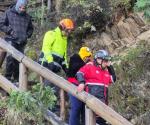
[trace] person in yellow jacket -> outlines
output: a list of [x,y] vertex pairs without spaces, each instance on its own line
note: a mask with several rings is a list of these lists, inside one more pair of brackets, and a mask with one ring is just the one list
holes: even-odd
[[51,31],[46,32],[45,37],[44,35],[42,50],[41,54],[39,58],[39,63],[42,65],[55,73],[58,73],[62,68],[66,73],[68,65],[67,62],[67,38],[68,36],[74,28],[74,22],[70,19],[63,19],[59,22],[59,26],[55,29]]

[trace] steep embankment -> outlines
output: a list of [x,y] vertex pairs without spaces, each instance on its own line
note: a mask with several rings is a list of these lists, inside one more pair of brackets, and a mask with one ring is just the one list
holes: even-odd
[[129,18],[123,18],[116,24],[115,24],[111,27],[107,27],[105,32],[100,33],[96,33],[92,36],[91,36],[84,40],[86,45],[90,46],[92,49],[93,50],[97,50],[101,48],[105,48],[109,50],[111,54],[117,54],[121,52],[126,48],[127,48],[132,45],[136,43],[138,39],[137,37],[142,33],[148,30],[149,28],[144,22],[142,18],[136,14],[132,14],[127,17]]
[[117,77],[117,81],[115,85],[111,86],[110,91],[110,104],[108,104],[116,110],[116,111],[120,113],[129,120],[135,125],[150,125],[150,97],[150,42],[150,26],[145,24],[142,18],[135,14],[131,15],[126,19],[123,19],[116,24],[111,27],[112,28],[107,28],[105,32],[95,34],[87,37],[88,38],[84,40],[86,45],[93,49],[92,50],[96,51],[96,50],[104,48],[109,50],[111,54],[115,56],[114,66],[116,70]]

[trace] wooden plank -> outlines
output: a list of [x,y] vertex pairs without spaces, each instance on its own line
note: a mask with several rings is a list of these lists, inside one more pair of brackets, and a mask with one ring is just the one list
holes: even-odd
[[0,40],[0,47],[6,50],[12,54],[18,61],[22,61],[23,64],[30,69],[42,76],[46,79],[50,81],[52,83],[59,87],[67,92],[68,92],[82,101],[91,109],[98,115],[105,119],[106,120],[113,125],[132,125],[131,123],[124,118],[119,114],[117,113],[112,109],[106,105],[98,99],[91,95],[85,92],[82,92],[78,93],[76,87],[68,82],[68,81],[52,72],[39,64],[30,59],[25,56],[24,56],[19,52],[17,51],[6,42],[4,40]]
[[19,89],[23,91],[27,91],[28,87],[27,78],[27,70],[24,64],[20,63],[19,68]]
[[12,90],[17,90],[15,91],[20,90],[8,80],[4,77],[5,76],[0,75],[0,87],[4,89],[6,92],[11,93]]
[[[44,115],[44,116],[46,119],[46,120],[50,122],[54,125],[69,125],[67,124],[61,120],[58,116],[51,112],[52,111],[47,110],[47,111]],[[21,91],[9,81],[4,77],[5,76],[0,75],[0,87],[2,87],[6,92],[11,93],[12,90]]]
[[4,49],[6,51],[11,54],[12,54],[12,56],[18,60],[20,63],[21,61],[24,56],[24,55],[13,47],[1,38],[0,39],[0,48]]
[[62,120],[61,118],[60,118],[49,110],[47,110],[47,112],[45,116],[46,120],[50,121],[52,124],[53,125],[69,125],[67,124],[63,121]]
[[65,101],[65,91],[62,89],[60,89],[60,117],[64,122],[66,118],[66,114]]
[[85,124],[88,125],[96,125],[96,117],[94,112],[86,106],[85,107]]
[[2,65],[7,53],[2,49],[0,47],[0,69]]

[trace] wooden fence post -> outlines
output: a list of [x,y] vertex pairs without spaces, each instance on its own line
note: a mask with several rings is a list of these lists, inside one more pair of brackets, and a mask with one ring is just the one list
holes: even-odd
[[85,107],[85,121],[86,125],[96,125],[96,117],[94,112],[86,106]]
[[27,91],[27,70],[24,64],[22,63],[20,63],[19,68],[19,89],[23,91]]
[[2,49],[0,47],[0,69],[2,65],[7,53]]
[[65,101],[65,91],[62,89],[60,89],[60,118],[64,121],[65,121],[66,115]]

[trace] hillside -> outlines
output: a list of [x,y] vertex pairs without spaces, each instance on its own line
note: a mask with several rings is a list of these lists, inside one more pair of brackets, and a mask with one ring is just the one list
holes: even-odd
[[[80,47],[85,45],[92,49],[93,53],[100,49],[107,49],[111,54],[114,57],[113,64],[115,68],[117,76],[117,81],[114,85],[110,87],[109,92],[110,97],[109,106],[122,115],[130,121],[135,125],[150,125],[150,24],[143,17],[143,13],[134,13],[129,6],[125,4],[121,5],[119,3],[116,8],[111,6],[114,10],[110,11],[109,1],[101,1],[96,0],[93,2],[92,0],[84,1],[76,1],[70,0],[66,1],[62,0],[57,0],[52,2],[52,5],[50,10],[45,9],[43,13],[38,10],[41,10],[41,2],[32,0],[28,9],[29,13],[33,16],[33,23],[35,27],[33,37],[27,41],[29,41],[26,47],[25,52],[26,55],[36,61],[37,61],[40,51],[42,44],[42,40],[44,35],[46,31],[54,28],[59,20],[63,17],[69,17],[73,18],[76,24],[76,28],[70,38],[69,36],[68,58],[73,54],[78,51]],[[0,125],[2,120],[4,120],[5,114],[6,109],[4,104],[0,102]],[[29,81],[35,83],[39,82],[38,75],[31,72],[29,75]],[[10,5],[0,5],[1,15],[3,14],[3,11]],[[43,4],[47,7],[47,0],[45,0]],[[0,100],[1,100],[5,100],[5,97],[0,96]],[[0,33],[0,36],[3,37],[4,33]],[[2,73],[5,71],[3,63],[3,68]],[[8,3],[8,1],[4,2],[0,2],[1,3]],[[131,0],[128,4],[132,1],[134,0]]]

